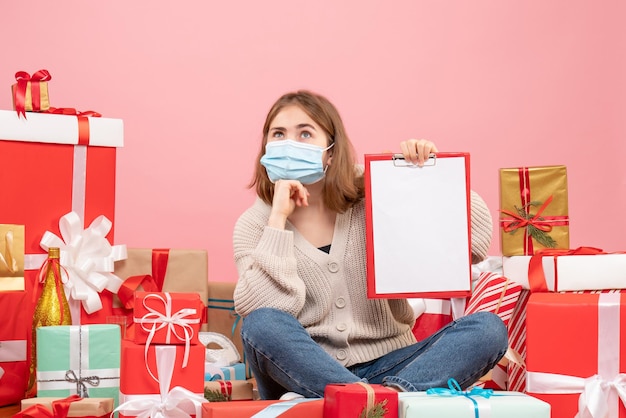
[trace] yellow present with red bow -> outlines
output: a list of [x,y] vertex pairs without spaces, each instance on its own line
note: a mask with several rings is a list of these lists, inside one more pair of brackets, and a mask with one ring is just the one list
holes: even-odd
[[558,249],[569,249],[569,226],[567,176],[566,167],[562,165],[551,166],[507,168],[500,169],[500,231],[502,256],[532,255],[538,250],[547,248]]
[[18,116],[22,116],[26,117],[25,112],[39,112],[46,111],[50,108],[50,104],[48,88],[48,81],[52,80],[50,74],[47,70],[43,69],[35,72],[31,75],[24,71],[18,71],[15,75],[16,83],[12,85],[12,95],[14,108],[17,112]]
[[82,398],[76,395],[65,398],[43,397],[25,399],[21,401],[21,411],[13,417],[18,418],[26,417],[31,418],[35,417],[48,418],[77,418],[81,417],[86,418],[109,418],[114,407],[114,402],[113,398]]

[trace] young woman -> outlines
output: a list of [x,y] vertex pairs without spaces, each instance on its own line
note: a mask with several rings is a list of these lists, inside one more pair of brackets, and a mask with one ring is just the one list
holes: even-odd
[[[351,383],[360,381],[383,384],[401,391],[422,391],[432,387],[447,387],[447,380],[452,377],[463,387],[468,387],[496,365],[507,349],[507,329],[496,314],[476,313],[453,322],[425,340],[416,343],[413,333],[414,313],[406,299],[368,299],[366,293],[365,213],[362,168],[358,168],[354,150],[337,110],[325,97],[308,91],[298,91],[281,96],[267,115],[254,178],[250,186],[256,188],[258,199],[238,220],[234,229],[234,255],[239,277],[234,296],[236,311],[243,317],[242,336],[245,353],[263,399],[278,399],[289,391],[308,397],[323,397],[325,386],[330,383]],[[438,150],[431,141],[411,139],[400,144],[405,159],[422,166],[425,156]]]

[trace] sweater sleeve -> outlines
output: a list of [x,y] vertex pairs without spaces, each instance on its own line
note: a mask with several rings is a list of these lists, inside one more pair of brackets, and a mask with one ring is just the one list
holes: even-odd
[[296,316],[304,306],[305,298],[305,286],[297,273],[297,265],[294,248],[294,237],[292,231],[278,229],[266,226],[267,216],[253,207],[240,217],[235,226],[233,236],[234,257],[238,273],[238,281],[234,292],[235,310],[244,317],[257,308],[266,307],[276,308]]

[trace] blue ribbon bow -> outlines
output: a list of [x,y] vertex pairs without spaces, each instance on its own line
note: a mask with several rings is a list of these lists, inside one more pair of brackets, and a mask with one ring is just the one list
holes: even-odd
[[448,380],[448,388],[431,388],[426,391],[426,395],[432,395],[448,397],[461,396],[465,397],[473,402],[474,408],[475,418],[479,418],[479,413],[478,404],[475,399],[471,398],[474,396],[480,396],[487,399],[493,395],[493,389],[484,389],[473,387],[467,391],[463,391],[458,383],[453,377]]

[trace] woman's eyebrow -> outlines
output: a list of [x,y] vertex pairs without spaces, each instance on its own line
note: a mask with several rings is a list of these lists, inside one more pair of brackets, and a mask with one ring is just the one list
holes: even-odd
[[309,128],[313,130],[316,130],[314,126],[310,124],[306,123],[301,123],[303,124],[298,124],[297,127],[299,129],[305,128]]

